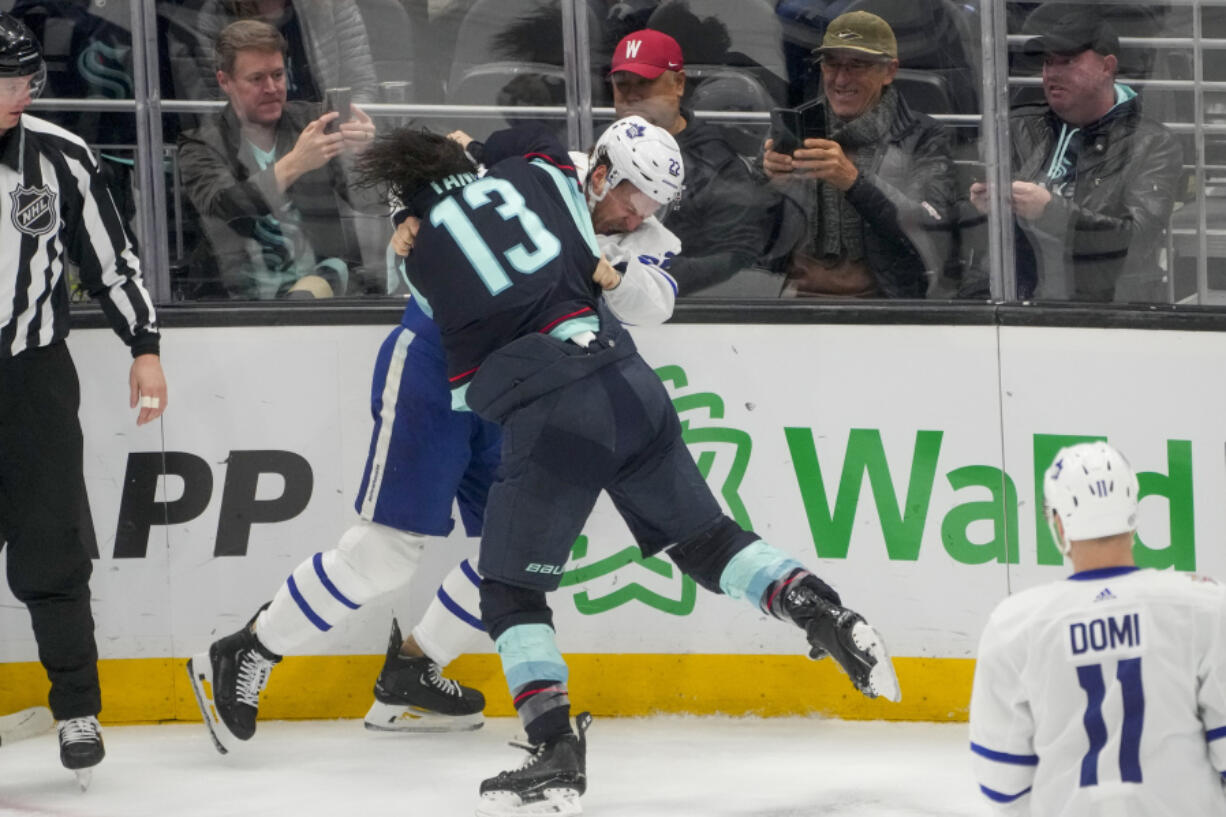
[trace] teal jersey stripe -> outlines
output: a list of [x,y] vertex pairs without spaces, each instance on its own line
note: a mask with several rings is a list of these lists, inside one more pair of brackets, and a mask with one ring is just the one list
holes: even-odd
[[451,409],[454,411],[466,412],[471,410],[470,406],[467,404],[466,397],[470,383],[464,383],[463,385],[456,387],[451,390]]
[[729,597],[735,599],[745,598],[752,604],[759,604],[766,590],[772,582],[784,577],[802,565],[776,548],[761,540],[757,540],[739,552],[729,561],[720,577],[720,589]]
[[565,342],[576,335],[589,331],[595,333],[600,331],[600,322],[597,315],[588,315],[583,317],[571,319],[563,322],[550,330],[549,335]]
[[[416,300],[419,307],[427,317],[433,320],[433,311],[428,301],[412,284],[409,280],[406,274],[404,279],[409,288],[412,298]],[[403,272],[403,262],[400,268]]]
[[495,646],[501,658],[504,673],[509,689],[514,692],[533,680],[551,680],[565,683],[568,679],[568,669],[560,652],[557,648],[553,629],[546,624],[527,624],[511,627],[497,640]]
[[584,238],[594,257],[599,257],[600,253],[587,205],[583,195],[574,179],[568,177],[559,169],[540,159],[534,159],[529,163],[546,172],[555,183],[580,233]]

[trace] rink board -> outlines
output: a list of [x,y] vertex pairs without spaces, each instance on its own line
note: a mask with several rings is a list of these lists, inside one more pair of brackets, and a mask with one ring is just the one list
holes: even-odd
[[[1222,547],[1226,384],[1213,375],[1226,357],[1226,338],[1210,333],[968,326],[678,326],[635,330],[642,351],[673,393],[689,446],[731,515],[819,572],[884,633],[904,678],[904,703],[896,708],[861,700],[827,662],[807,662],[800,634],[744,604],[698,590],[665,559],[639,560],[624,525],[602,501],[575,547],[561,588],[552,598],[562,651],[571,657],[573,698],[605,715],[671,711],[964,719],[977,638],[989,610],[1009,592],[1067,575],[1036,513],[1037,480],[1059,443],[1105,436],[1126,452],[1141,475],[1140,556],[1145,564],[1226,576]],[[331,546],[350,523],[370,433],[369,376],[385,327],[316,327],[172,330],[163,342],[171,405],[161,424],[138,429],[127,406],[127,361],[116,339],[102,330],[76,331],[69,341],[82,378],[87,482],[99,552],[92,584],[108,719],[128,721],[192,718],[181,660],[243,624],[300,561]],[[265,711],[281,718],[361,715],[385,645],[389,610],[415,621],[445,571],[476,544],[455,533],[429,550],[417,577],[404,589],[368,605],[275,672]],[[5,588],[0,633],[0,711],[37,699],[46,692],[27,618]],[[486,690],[494,715],[509,712],[496,660],[480,637],[452,672]]]

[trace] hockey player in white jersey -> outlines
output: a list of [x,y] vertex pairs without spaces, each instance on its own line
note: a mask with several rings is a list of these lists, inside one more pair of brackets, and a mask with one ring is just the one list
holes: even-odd
[[[590,154],[570,152],[580,178],[601,252],[617,272],[619,280],[602,281],[605,300],[618,320],[631,325],[659,324],[671,317],[678,285],[667,271],[673,257],[681,251],[680,241],[653,214],[680,195],[685,180],[681,152],[671,134],[636,115],[614,122],[597,141]],[[468,704],[455,713],[410,674],[397,670],[416,657],[426,656],[440,668],[478,644],[487,643],[479,609],[479,576],[466,558],[445,577],[420,621],[404,641],[394,620],[385,664],[374,689],[375,698],[365,718],[366,728],[388,731],[452,730],[474,728],[482,722],[483,699],[476,690],[460,687],[457,692],[467,695]],[[491,164],[511,152],[533,153],[539,133],[509,130],[488,146],[459,131],[450,134],[478,164]]]
[[[204,720],[218,750],[225,753],[255,734],[259,697],[281,656],[301,648],[367,602],[410,581],[427,541],[450,533],[452,504],[458,502],[466,534],[479,536],[487,491],[497,468],[500,434],[497,427],[468,412],[452,412],[437,329],[411,299],[399,326],[388,337],[377,359],[372,388],[372,410],[376,423],[357,504],[360,520],[343,535],[338,547],[304,560],[248,625],[188,660],[188,672]],[[447,731],[478,728],[482,723],[483,695],[442,676],[441,668],[483,636],[475,572],[466,559],[447,576],[421,622],[403,643],[395,620],[385,662],[375,686],[375,701],[365,720],[368,728],[396,731]],[[669,133],[640,120],[598,142],[589,182],[594,195],[588,199],[593,217],[607,219],[608,228],[640,229],[651,213],[680,193],[684,177],[679,150]],[[644,241],[609,244],[610,263],[600,264],[595,277],[616,317],[628,323],[659,323],[671,316],[676,285],[664,270],[680,243],[657,222],[641,233]],[[511,130],[492,135],[487,149],[491,163],[499,152],[531,153],[542,132]]]
[[1105,443],[1095,441],[1062,449],[1044,477],[1045,509],[1055,537],[1075,571],[1067,580],[1030,589],[1007,598],[993,612],[981,638],[970,711],[971,747],[980,788],[998,814],[1043,817],[1182,817],[1226,814],[1226,587],[1199,576],[1136,568],[1132,553],[1138,502],[1138,481],[1124,456]]

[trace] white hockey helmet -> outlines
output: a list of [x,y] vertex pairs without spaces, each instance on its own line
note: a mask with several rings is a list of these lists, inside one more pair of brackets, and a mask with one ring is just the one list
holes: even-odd
[[650,123],[640,116],[634,115],[618,120],[609,126],[597,141],[592,153],[592,168],[607,158],[609,165],[605,194],[623,181],[629,181],[638,189],[660,205],[665,205],[680,197],[684,183],[684,164],[680,150],[673,136],[667,131]]
[[[1044,506],[1049,526],[1063,553],[1069,555],[1072,541],[1093,539],[1135,531],[1140,487],[1134,471],[1124,456],[1116,449],[1102,441],[1078,444],[1061,449],[1046,472],[1044,480]],[[1054,523],[1056,516],[1060,520],[1064,534],[1062,538]]]

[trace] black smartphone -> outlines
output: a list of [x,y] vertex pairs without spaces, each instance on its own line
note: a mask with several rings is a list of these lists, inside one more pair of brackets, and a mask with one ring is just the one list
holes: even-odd
[[821,100],[800,106],[797,110],[801,118],[801,131],[803,138],[822,139],[827,139],[825,104]]
[[339,115],[324,128],[326,133],[335,133],[343,123],[349,121],[351,114],[351,88],[347,87],[327,88],[325,95],[325,112],[336,111]]
[[801,112],[796,109],[788,108],[774,108],[771,112],[771,126],[770,137],[773,141],[772,150],[779,153],[791,154],[803,145],[804,133],[803,122]]

